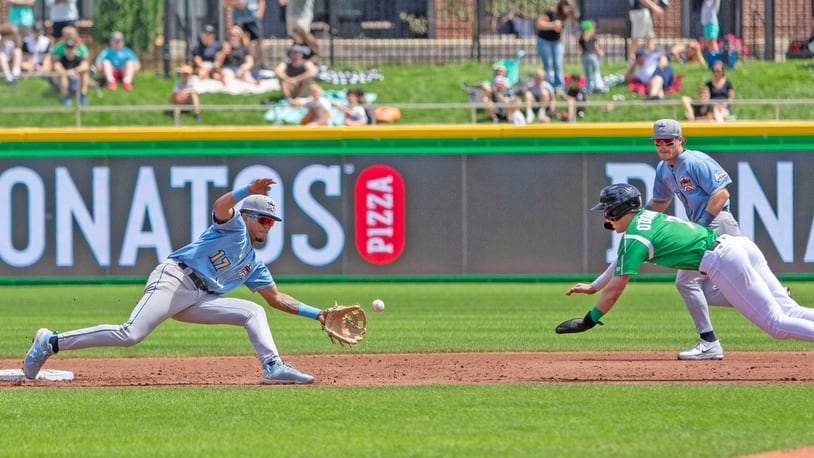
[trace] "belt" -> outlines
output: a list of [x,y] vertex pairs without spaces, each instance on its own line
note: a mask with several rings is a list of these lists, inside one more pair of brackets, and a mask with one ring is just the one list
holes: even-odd
[[187,266],[184,262],[178,261],[178,266],[182,268],[190,279],[192,280],[194,284],[198,289],[206,292],[211,293],[208,289],[206,284],[192,269]]
[[[721,243],[720,239],[716,239],[707,249],[707,251],[711,252],[716,250],[721,244]],[[699,273],[707,277],[707,273],[699,270]]]

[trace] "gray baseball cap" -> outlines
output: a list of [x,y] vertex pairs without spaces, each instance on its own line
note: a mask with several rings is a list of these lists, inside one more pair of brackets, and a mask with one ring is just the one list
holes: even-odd
[[282,218],[276,215],[276,205],[272,199],[264,195],[254,194],[243,199],[241,207],[241,211],[247,211],[258,215],[270,217],[277,221],[282,221]]
[[682,137],[682,132],[680,124],[678,121],[671,119],[660,119],[653,124],[653,136],[649,138],[652,140],[659,139],[670,139]]

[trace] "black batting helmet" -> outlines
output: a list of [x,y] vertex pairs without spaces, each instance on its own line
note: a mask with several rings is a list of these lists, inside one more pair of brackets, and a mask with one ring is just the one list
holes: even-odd
[[626,214],[640,210],[643,207],[641,194],[638,189],[631,185],[626,184],[614,184],[604,187],[600,193],[600,201],[590,210],[604,210],[604,214],[605,218],[612,221],[616,221]]

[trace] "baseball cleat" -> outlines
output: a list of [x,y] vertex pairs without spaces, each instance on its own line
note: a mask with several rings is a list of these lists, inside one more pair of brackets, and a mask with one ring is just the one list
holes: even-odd
[[260,383],[267,384],[308,384],[313,382],[314,378],[310,375],[304,374],[295,369],[290,363],[286,363],[279,360],[272,363],[264,365],[264,372]]
[[36,333],[31,347],[27,353],[24,362],[23,372],[26,378],[31,379],[35,379],[41,368],[47,360],[54,352],[49,341],[56,334],[45,328],[41,328]]
[[719,341],[717,340],[713,342],[708,342],[702,339],[699,339],[693,348],[689,349],[689,350],[678,353],[678,359],[683,360],[722,360],[724,357],[723,349]]

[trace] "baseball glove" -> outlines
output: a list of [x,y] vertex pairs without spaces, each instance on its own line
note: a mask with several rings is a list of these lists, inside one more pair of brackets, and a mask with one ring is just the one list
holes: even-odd
[[603,325],[601,321],[594,322],[590,315],[590,310],[584,318],[574,318],[561,323],[557,326],[555,331],[558,334],[577,333],[586,331],[594,327],[596,324]]
[[363,339],[363,336],[366,332],[366,316],[360,305],[354,305],[348,306],[336,304],[334,306],[325,310],[325,319],[322,328],[328,335],[332,342],[336,343],[337,341],[341,344],[354,345]]

